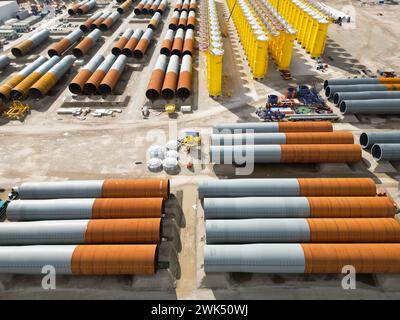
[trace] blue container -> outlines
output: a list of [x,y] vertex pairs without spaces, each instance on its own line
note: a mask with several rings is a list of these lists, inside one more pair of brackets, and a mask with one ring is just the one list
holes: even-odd
[[308,95],[310,92],[310,88],[308,86],[304,85],[300,86],[299,87],[298,92],[298,96],[300,97],[304,97]]
[[269,95],[268,98],[268,103],[272,105],[274,105],[278,103],[278,96],[276,95]]

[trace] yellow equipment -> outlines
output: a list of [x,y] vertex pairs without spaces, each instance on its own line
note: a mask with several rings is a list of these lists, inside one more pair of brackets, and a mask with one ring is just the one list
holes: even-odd
[[200,145],[201,144],[201,140],[200,136],[187,135],[184,139],[183,143],[184,143],[185,146],[192,147],[196,147]]
[[22,104],[21,101],[17,100],[13,100],[9,109],[3,113],[3,116],[9,119],[14,120],[18,120],[25,116],[28,111],[30,111],[31,107],[27,104]]
[[167,103],[169,104],[165,104],[165,110],[168,114],[172,114],[175,113],[176,108],[175,104]]

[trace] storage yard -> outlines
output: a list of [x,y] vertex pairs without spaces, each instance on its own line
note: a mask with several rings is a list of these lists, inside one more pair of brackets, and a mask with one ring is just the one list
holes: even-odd
[[[3,46],[0,55],[0,215],[0,299],[400,299],[400,223],[398,219],[400,167],[400,57],[398,53],[400,5],[395,2],[380,4],[376,1],[252,0],[90,0],[38,6],[8,4],[0,30]],[[42,266],[54,264],[57,274],[57,290],[42,290]],[[357,273],[357,290],[343,290],[341,282],[344,265],[353,265]],[[25,21],[25,30],[16,28]]]

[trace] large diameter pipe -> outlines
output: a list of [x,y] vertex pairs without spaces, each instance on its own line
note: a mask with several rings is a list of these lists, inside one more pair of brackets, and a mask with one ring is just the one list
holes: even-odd
[[156,29],[158,25],[161,20],[161,14],[158,12],[156,12],[152,17],[147,27],[148,28],[150,28],[154,30]]
[[372,100],[343,100],[340,104],[340,111],[344,114],[384,114],[382,115],[389,114],[400,114],[400,99],[376,99]]
[[378,78],[364,78],[342,79],[337,79],[325,80],[324,83],[324,88],[325,90],[328,86],[345,85],[355,85],[376,84],[400,84],[400,78],[392,78],[380,77]]
[[190,7],[190,0],[184,0],[183,2],[182,9],[180,9],[184,12],[188,12]]
[[191,11],[195,11],[197,8],[197,1],[195,0],[190,0],[190,4],[189,9]]
[[272,218],[374,218],[393,217],[396,213],[396,209],[395,205],[391,199],[387,197],[244,197],[240,198],[204,198],[204,211],[206,219],[227,219]]
[[166,34],[165,38],[163,39],[162,46],[160,50],[160,54],[167,55],[165,56],[170,56],[173,42],[174,38],[174,30],[170,29],[169,29]]
[[11,221],[27,221],[50,220],[96,219],[159,218],[163,213],[163,198],[154,198],[122,198],[72,199],[20,200],[12,201],[7,208],[7,219]]
[[369,178],[274,178],[270,179],[237,179],[207,180],[199,183],[199,198],[222,197],[259,197],[278,196],[282,197],[311,196],[334,196],[338,197],[345,196],[349,196],[353,197],[358,196],[375,196],[377,192],[375,182]]
[[95,28],[100,28],[100,26],[104,20],[105,21],[111,14],[111,12],[104,12],[102,15],[93,22],[91,23],[90,28],[92,30],[97,29]]
[[175,4],[174,11],[176,11],[180,12],[182,8],[183,2],[183,0],[177,0]]
[[400,143],[400,131],[391,131],[387,132],[364,132],[360,135],[360,139],[359,140],[360,144],[364,149],[368,149],[372,147],[374,144],[383,143],[387,143],[391,144],[396,143]]
[[83,91],[85,83],[86,83],[95,71],[104,60],[104,56],[102,54],[98,53],[82,68],[82,69],[75,77],[71,82],[69,86],[69,89],[71,93],[76,94],[81,94]]
[[160,4],[157,9],[157,13],[158,12],[162,15],[165,11],[168,5],[168,1],[166,0],[162,0]]
[[78,14],[81,15],[86,13],[92,9],[97,5],[95,0],[91,0],[86,3],[78,8],[77,11]]
[[195,29],[194,28],[196,24],[196,22],[195,11],[190,11],[188,16],[187,23],[187,28],[191,29]]
[[215,220],[206,220],[206,240],[207,244],[223,244],[270,243],[285,243],[289,242],[300,243],[393,243],[400,242],[400,224],[395,218],[359,218],[355,219],[327,218],[312,218],[278,219],[255,219]]
[[121,6],[117,8],[117,10],[121,15],[127,12],[128,12],[128,11],[132,4],[132,0],[125,0],[127,1],[123,2]]
[[21,57],[25,55],[33,49],[42,43],[49,38],[50,34],[50,32],[48,29],[44,29],[31,36],[27,39],[21,42],[10,50],[15,57]]
[[11,60],[7,55],[0,55],[0,69],[4,69],[3,68],[10,64]]
[[189,30],[186,30],[184,42],[183,46],[182,53],[183,56],[189,54],[187,55],[193,56],[194,50],[194,33],[192,29],[187,29]]
[[127,58],[125,55],[120,55],[116,60],[100,84],[98,89],[100,93],[104,95],[111,94],[122,74],[126,64]]
[[340,105],[340,103],[344,100],[363,100],[386,99],[400,99],[400,91],[369,91],[365,92],[339,92],[334,94],[333,100],[336,105]]
[[80,58],[84,56],[90,49],[94,47],[99,38],[101,37],[102,33],[99,29],[95,29],[88,34],[73,50],[73,55],[78,58]]
[[94,94],[97,92],[100,85],[103,79],[117,58],[114,54],[109,54],[96,70],[90,77],[86,82],[83,89],[84,93],[89,94]]
[[15,74],[11,75],[6,81],[1,84],[0,89],[0,98],[4,101],[8,100],[10,97],[11,90],[16,86],[35,70],[45,62],[47,61],[47,57],[39,56],[36,60],[28,65],[23,69]]
[[180,14],[179,11],[174,11],[172,16],[169,22],[169,29],[176,30],[177,30],[179,21]]
[[6,246],[0,247],[0,273],[7,274],[42,274],[43,267],[49,265],[54,266],[57,274],[76,275],[126,275],[143,274],[147,275],[154,274],[156,270],[157,260],[157,245],[152,244],[142,245],[48,245],[26,246]]
[[161,2],[161,0],[155,0],[152,4],[148,11],[149,13],[149,14],[153,15],[157,12],[157,8],[158,8]]
[[184,55],[182,59],[181,70],[180,68],[179,79],[177,89],[177,96],[182,100],[186,99],[191,95],[192,87],[191,83],[192,77],[192,59],[191,55]]
[[105,32],[106,31],[110,29],[112,25],[116,23],[116,22],[121,16],[121,14],[117,11],[115,11],[101,23],[99,27],[101,31]]
[[71,6],[68,10],[68,14],[71,15],[75,15],[78,11],[79,7],[83,6],[83,5],[89,1],[86,0],[84,1],[82,1]]
[[83,35],[84,34],[82,30],[78,29],[74,30],[74,31],[58,42],[52,45],[48,51],[48,55],[51,57],[55,55],[61,56],[64,52],[80,39]]
[[244,133],[248,130],[250,130],[249,133],[254,132],[254,133],[269,132],[332,132],[333,128],[332,123],[327,121],[317,122],[308,121],[306,122],[280,122],[276,123],[260,122],[236,123],[221,123],[214,125],[213,130],[216,133],[220,132],[223,133]]
[[55,65],[62,59],[58,56],[54,56],[39,67],[16,86],[12,90],[10,94],[12,99],[22,99],[27,97],[30,88]]
[[311,132],[306,134],[302,133],[260,133],[226,134],[211,134],[211,145],[260,145],[283,144],[354,144],[354,138],[352,132],[323,132],[317,133]]
[[186,11],[182,11],[180,15],[180,17],[178,23],[178,28],[181,28],[185,30],[186,28],[188,16],[188,13]]
[[153,36],[154,32],[151,28],[147,28],[140,40],[135,48],[133,52],[133,57],[136,59],[142,59],[149,46],[151,40]]
[[161,218],[148,218],[144,219],[123,219],[71,220],[40,221],[26,222],[12,222],[0,224],[0,245],[35,245],[52,244],[56,245],[67,244],[156,244],[160,242],[160,238]]
[[128,57],[132,57],[133,55],[133,53],[143,34],[144,33],[142,29],[137,29],[126,44],[122,50],[122,54],[126,55]]
[[28,182],[22,183],[20,187],[15,188],[21,199],[46,199],[69,198],[146,198],[161,197],[165,200],[169,198],[170,187],[168,179],[109,179],[107,180],[83,180],[71,181],[49,182]]
[[135,15],[141,15],[142,13],[142,11],[147,1],[148,0],[141,0],[139,4],[134,8],[134,11]]
[[155,0],[147,0],[147,1],[144,6],[142,10],[142,13],[146,15],[150,13],[149,10],[153,4]]
[[33,84],[29,90],[29,95],[36,99],[40,98],[46,95],[50,89],[54,87],[55,85],[70,68],[75,61],[75,57],[71,55],[67,55],[59,62],[55,65],[42,77],[34,84]]
[[89,31],[91,26],[95,21],[101,17],[103,13],[102,12],[98,12],[93,15],[93,16],[88,19],[82,24],[80,25],[80,29],[84,32],[85,32]]
[[378,161],[384,160],[389,161],[399,161],[400,159],[400,144],[399,144],[381,143],[383,144],[377,143],[379,144],[374,144],[371,150],[372,156]]
[[123,49],[133,34],[133,30],[130,28],[128,28],[122,35],[118,41],[114,46],[112,49],[112,53],[117,56],[121,54]]
[[175,36],[171,52],[172,55],[176,55],[181,56],[183,48],[184,38],[185,31],[182,29],[178,29],[175,35]]
[[272,197],[276,196],[283,197],[296,197],[300,196],[309,197],[311,196],[316,197],[324,196],[339,197],[345,196],[352,197],[372,197],[376,196],[376,188],[374,180],[367,178],[300,178],[296,179],[288,178],[282,179],[239,179],[207,180],[199,183],[199,194],[200,198],[220,197]]
[[210,155],[211,161],[217,164],[243,164],[247,162],[254,163],[355,163],[361,160],[361,148],[359,145],[333,144],[330,145],[326,144],[322,145],[316,144],[312,145],[307,144],[303,145],[246,145],[224,146],[210,146]]
[[204,264],[205,272],[238,272],[261,273],[295,273],[318,274],[341,274],[344,266],[353,265],[358,274],[373,274],[400,273],[400,244],[314,244],[297,244],[255,244],[233,245],[206,245],[204,252]]
[[167,66],[168,57],[164,54],[160,54],[157,60],[150,79],[148,86],[146,90],[146,96],[148,99],[152,101],[157,100],[160,96]]
[[172,55],[169,61],[165,77],[162,88],[161,94],[164,99],[169,100],[173,99],[174,98],[178,80],[179,72],[179,56],[175,55]]
[[326,87],[325,92],[326,97],[330,98],[334,97],[335,93],[342,92],[356,92],[379,91],[400,91],[400,84],[368,84],[364,85],[344,85],[330,86]]

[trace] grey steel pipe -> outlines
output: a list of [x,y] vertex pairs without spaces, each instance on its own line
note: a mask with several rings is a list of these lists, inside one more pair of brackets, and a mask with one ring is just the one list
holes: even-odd
[[56,85],[56,84],[67,71],[68,71],[75,61],[75,57],[71,55],[67,55],[59,62],[54,66],[29,89],[29,95],[34,98],[40,98],[47,94],[48,91]]
[[137,29],[128,41],[122,50],[122,54],[126,55],[128,57],[132,57],[133,55],[133,53],[143,34],[144,33],[142,29]]
[[396,84],[396,83],[400,84],[400,78],[389,78],[381,77],[379,78],[361,78],[341,79],[337,79],[325,80],[324,83],[324,88],[325,90],[328,86],[345,85],[354,85],[363,84],[361,85],[370,84]]
[[89,1],[86,0],[84,1],[82,1],[78,3],[76,3],[69,8],[68,10],[68,14],[71,15],[75,15],[77,12],[79,7],[83,6],[83,5]]
[[0,55],[0,69],[2,69],[8,65],[9,65],[11,61],[9,57],[6,55]]
[[340,105],[340,103],[344,100],[363,100],[386,99],[400,99],[400,91],[369,91],[365,92],[339,92],[334,94],[333,101],[336,105]]
[[148,28],[152,28],[150,29],[156,30],[156,29],[158,25],[161,20],[161,14],[158,12],[156,12],[152,17],[147,27]]
[[110,69],[101,82],[98,89],[100,93],[104,95],[111,94],[122,74],[126,64],[127,58],[125,55],[120,55],[113,64]]
[[11,49],[12,54],[16,57],[22,57],[36,47],[49,38],[50,34],[50,32],[48,29],[44,29],[40,31],[31,36],[17,45]]
[[80,29],[84,32],[86,32],[91,29],[90,28],[93,23],[103,15],[103,12],[100,11],[100,12],[95,13],[93,16],[88,19],[82,24],[80,25]]
[[106,31],[110,29],[112,25],[116,23],[116,21],[120,19],[121,15],[118,11],[115,11],[101,23],[99,27],[101,31],[105,32]]
[[373,100],[343,100],[340,105],[340,111],[344,114],[384,114],[382,115],[391,114],[400,114],[400,99],[377,99]]
[[99,29],[95,29],[88,34],[73,50],[73,55],[78,58],[80,58],[84,56],[90,49],[94,47],[96,43],[99,39],[101,37],[102,33]]
[[390,131],[388,132],[363,132],[360,136],[359,142],[362,147],[362,148],[367,149],[371,148],[374,144],[382,143],[386,144],[387,143],[391,144],[396,143],[394,144],[400,143],[400,131]]
[[93,30],[100,27],[101,23],[107,19],[111,14],[111,12],[104,12],[101,16],[91,23],[90,28],[92,30]]
[[77,11],[78,14],[81,15],[86,13],[95,7],[97,4],[95,0],[91,0],[86,3],[78,8]]
[[169,29],[176,30],[178,28],[178,24],[180,15],[180,12],[178,11],[174,11],[172,16],[169,22]]
[[117,58],[114,54],[109,54],[90,77],[86,82],[83,89],[84,93],[89,94],[95,94],[97,91],[103,79],[106,75]]
[[400,159],[400,143],[398,144],[383,143],[373,144],[371,151],[373,157],[378,161],[384,160],[391,161],[399,161]]
[[134,7],[134,11],[135,15],[141,15],[142,13],[143,8],[147,2],[147,0],[141,0],[138,5],[136,5],[135,9]]
[[333,98],[334,94],[340,92],[356,92],[377,91],[400,91],[400,84],[387,85],[383,84],[367,84],[365,85],[334,85],[326,87],[325,92],[326,97],[331,98]]
[[62,59],[58,56],[54,56],[51,58],[35,70],[21,82],[16,86],[12,90],[10,94],[12,99],[22,99],[27,97],[30,87],[33,85],[45,74],[55,65]]
[[123,49],[128,42],[131,38],[133,34],[133,30],[130,28],[128,28],[122,35],[118,41],[114,46],[112,49],[112,53],[117,56],[121,54]]
[[82,30],[78,29],[74,30],[74,31],[58,42],[54,44],[50,47],[48,51],[48,55],[51,57],[55,55],[61,56],[64,52],[80,39],[83,35],[84,34]]
[[288,123],[280,122],[276,123],[276,122],[271,123],[265,122],[254,122],[232,123],[220,123],[213,126],[213,133],[243,133],[249,130],[253,131],[254,133],[283,132],[332,132],[333,128],[332,123],[327,121],[321,122],[315,122],[309,121],[300,123],[292,122],[286,122]]
[[8,100],[10,97],[11,90],[16,86],[28,76],[36,69],[40,66],[45,62],[47,61],[47,57],[39,56],[36,60],[28,65],[20,71],[15,74],[11,75],[8,79],[1,84],[0,89],[0,98],[4,101]]
[[84,86],[85,84],[88,80],[93,74],[99,66],[104,60],[104,56],[102,54],[98,53],[93,56],[93,57],[80,71],[71,82],[69,86],[69,89],[71,93],[76,94],[80,94],[83,92]]

